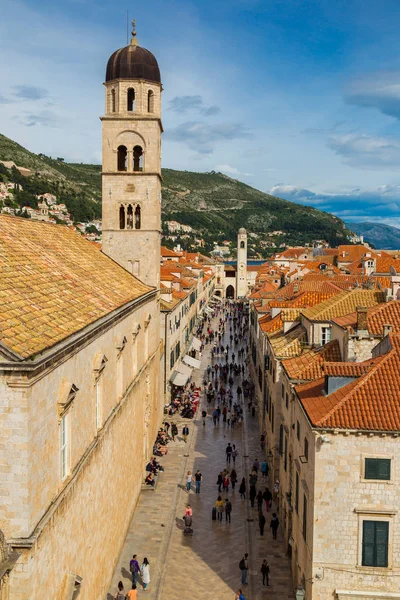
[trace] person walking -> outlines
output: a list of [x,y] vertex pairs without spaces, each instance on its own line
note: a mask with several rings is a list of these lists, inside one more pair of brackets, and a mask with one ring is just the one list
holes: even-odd
[[126,594],[124,590],[124,586],[122,582],[123,581],[119,581],[117,588],[118,587],[115,597],[114,595],[114,600],[125,600],[126,596]]
[[279,520],[275,512],[274,514],[273,512],[270,524],[271,531],[272,529],[273,539],[276,540],[277,538],[277,532],[279,525]]
[[218,475],[217,479],[218,491],[219,492],[223,491],[222,490],[221,488],[223,483],[223,472],[220,472]]
[[193,510],[190,505],[191,504],[188,504],[185,510],[185,516],[189,516],[192,517],[193,515]]
[[142,580],[143,590],[144,592],[146,590],[147,586],[150,582],[150,567],[148,559],[146,557],[143,559],[143,563],[141,567],[141,576]]
[[232,451],[232,457],[233,463],[235,466],[236,459],[238,455],[238,452],[236,448],[235,444],[233,444]]
[[242,593],[242,589],[238,589],[238,590],[235,596],[235,600],[246,600]]
[[232,491],[236,488],[235,487],[237,480],[237,474],[235,469],[232,469],[230,476],[231,481]]
[[229,491],[229,488],[230,480],[229,475],[227,471],[223,479],[223,490],[227,495]]
[[262,511],[263,497],[263,492],[260,490],[259,489],[257,496],[257,507],[259,512]]
[[267,477],[268,475],[269,469],[267,461],[264,459],[261,464],[261,471],[263,478]]
[[191,471],[189,471],[187,472],[186,481],[186,490],[189,494],[190,493],[192,481],[192,475]]
[[226,460],[229,465],[231,461],[232,450],[233,451],[232,447],[230,443],[231,442],[229,442],[226,448]]
[[130,562],[130,570],[132,577],[132,583],[136,586],[138,579],[138,575],[140,571],[139,564],[137,560],[137,556],[138,555],[134,554]]
[[266,522],[266,519],[261,509],[259,512],[259,525],[260,535],[263,536],[264,534],[264,530]]
[[248,561],[248,553],[245,553],[239,564],[239,568],[240,568],[242,574],[241,578],[241,582],[243,585],[247,585],[247,574],[249,566]]
[[198,469],[195,475],[195,480],[196,494],[200,494],[200,490],[202,478],[202,474],[201,473]]
[[127,595],[126,596],[126,600],[137,600],[137,588],[136,584],[132,584],[132,589],[128,591]]
[[187,442],[187,438],[189,434],[189,429],[187,425],[184,425],[183,429],[182,430],[182,435],[185,442],[186,444]]
[[217,512],[217,519],[218,521],[222,521],[222,515],[224,507],[224,504],[222,499],[219,495],[215,504]]
[[266,487],[263,493],[263,498],[266,504],[266,511],[268,512],[272,502],[272,495],[268,487]]
[[231,523],[231,519],[232,505],[228,498],[225,501],[225,512],[226,522],[227,522]]
[[171,428],[171,436],[173,441],[175,441],[175,436],[178,435],[178,429],[176,424],[174,423],[172,423]]
[[260,571],[262,575],[263,581],[263,585],[265,585],[269,586],[269,576],[270,570],[269,565],[266,559],[264,559],[262,564],[261,567]]
[[251,507],[254,508],[255,500],[257,494],[255,485],[251,485],[249,495],[250,500],[251,504]]
[[202,413],[202,421],[204,427],[206,424],[206,420],[207,414],[206,410],[203,410]]
[[239,491],[241,499],[245,499],[246,497],[246,484],[245,479],[243,476],[241,483],[239,487]]

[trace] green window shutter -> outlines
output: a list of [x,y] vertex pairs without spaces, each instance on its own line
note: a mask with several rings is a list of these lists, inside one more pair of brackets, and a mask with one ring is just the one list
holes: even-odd
[[375,535],[375,521],[363,521],[363,531],[362,554],[362,566],[374,566]]
[[390,480],[391,472],[391,459],[365,458],[365,479],[380,480]]
[[388,567],[388,547],[389,525],[388,521],[363,521],[362,561],[362,566],[381,567]]
[[376,522],[376,567],[388,567],[388,542],[389,522]]

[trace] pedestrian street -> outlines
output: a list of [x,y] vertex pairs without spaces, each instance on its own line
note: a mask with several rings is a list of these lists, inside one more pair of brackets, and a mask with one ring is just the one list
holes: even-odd
[[[150,561],[151,581],[145,593],[138,584],[138,598],[144,594],[152,600],[176,600],[199,599],[233,600],[240,587],[246,600],[288,600],[294,598],[288,559],[285,554],[281,533],[278,529],[278,540],[273,540],[269,524],[275,504],[268,513],[263,509],[266,519],[264,537],[259,532],[257,501],[254,508],[250,507],[248,479],[254,459],[263,460],[257,414],[253,417],[242,397],[240,404],[244,411],[244,422],[232,430],[222,420],[214,427],[212,415],[215,406],[207,402],[202,392],[202,403],[193,421],[176,416],[167,419],[177,423],[179,434],[177,441],[169,443],[167,455],[160,460],[166,470],[159,475],[156,490],[142,492],[120,557],[113,576],[108,600],[114,597],[118,581],[122,580],[127,592],[131,586],[129,561],[135,553],[141,561],[145,555]],[[227,466],[225,450],[228,443],[235,444],[239,453],[235,466],[239,480],[234,491],[229,487],[228,497],[232,504],[231,524],[227,523],[223,514],[222,522],[212,520],[212,509],[218,497],[217,475]],[[224,363],[225,357],[217,355],[212,363],[210,355],[212,344],[207,344],[203,351],[201,369],[193,372],[195,382],[201,388],[207,364]],[[196,494],[193,488],[188,495],[185,489],[187,471],[194,473],[199,469],[203,477],[200,494]],[[193,536],[184,536],[182,518],[188,503],[193,511]],[[242,585],[239,563],[246,551],[249,555],[248,585]],[[270,587],[263,586],[260,570],[263,559],[268,561],[270,569]],[[240,499],[239,486],[242,476],[246,479],[246,499]],[[263,490],[267,484],[271,490],[273,481],[264,483],[260,472],[256,488]],[[183,441],[181,434],[184,423],[188,425],[190,432],[187,444]],[[205,407],[207,411],[206,426],[202,425],[201,412]],[[227,323],[223,344],[229,344],[229,327]],[[219,316],[211,321],[211,328],[217,329]],[[243,378],[234,377],[234,392]],[[230,354],[233,350],[237,356],[239,347],[231,345]],[[224,501],[227,496],[225,492],[220,494]],[[232,401],[236,403],[236,392]],[[244,376],[248,376],[247,367]]]

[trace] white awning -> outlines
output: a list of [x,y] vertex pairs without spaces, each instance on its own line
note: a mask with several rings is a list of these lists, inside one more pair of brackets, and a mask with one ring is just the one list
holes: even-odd
[[183,359],[184,362],[188,365],[194,368],[199,369],[201,365],[201,361],[188,355],[185,355]]
[[217,295],[214,294],[213,297],[214,299],[220,302],[221,302],[221,297]]
[[181,363],[174,372],[171,377],[170,380],[174,385],[179,386],[185,386],[191,376],[193,369],[189,366]]
[[209,307],[206,307],[205,310],[206,313],[211,314],[213,313],[213,309],[212,311]]
[[192,340],[190,347],[190,349],[195,349],[196,351],[200,351],[201,349],[201,342],[197,337],[193,337]]
[[185,386],[187,382],[187,377],[183,374],[175,370],[170,379],[170,380],[173,385],[181,387],[181,386]]

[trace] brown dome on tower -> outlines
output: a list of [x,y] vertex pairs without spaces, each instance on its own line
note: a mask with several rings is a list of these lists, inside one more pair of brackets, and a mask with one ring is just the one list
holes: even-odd
[[124,79],[128,80],[141,79],[157,83],[161,83],[160,73],[157,61],[154,55],[146,49],[138,46],[136,35],[135,21],[132,21],[132,37],[130,45],[120,49],[113,53],[109,59],[107,65],[105,82],[108,82],[117,79]]

